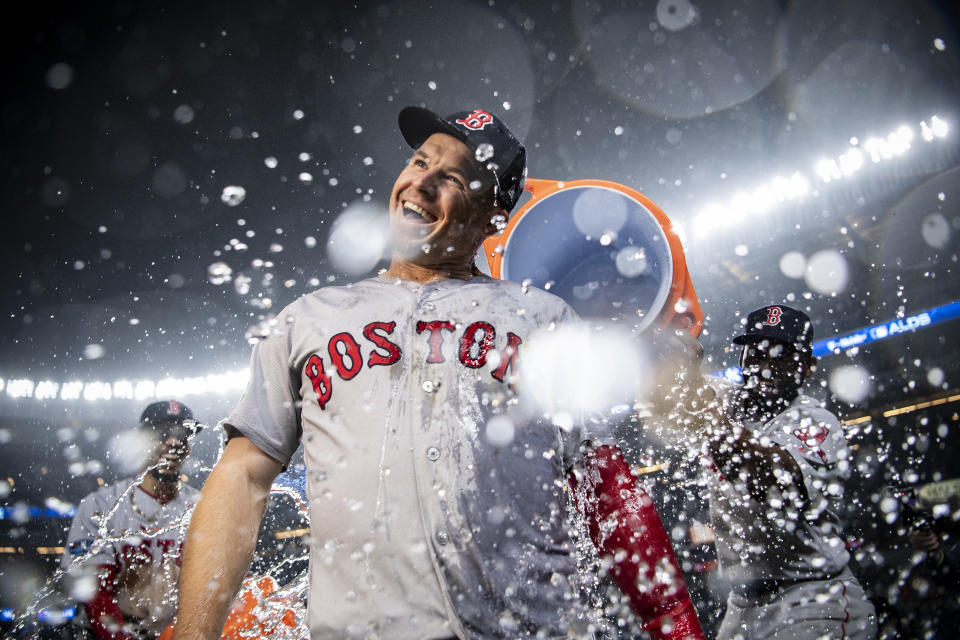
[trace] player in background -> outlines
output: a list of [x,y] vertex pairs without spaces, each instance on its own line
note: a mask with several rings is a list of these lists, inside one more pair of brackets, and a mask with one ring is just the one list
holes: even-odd
[[520,198],[526,171],[526,151],[498,118],[481,108],[441,118],[423,108],[401,110],[398,126],[414,154],[393,185],[389,206],[393,258],[385,273],[348,286],[323,288],[290,304],[277,319],[273,333],[254,346],[249,387],[226,422],[230,441],[206,483],[187,536],[175,638],[217,638],[251,558],[271,483],[303,441],[311,509],[309,625],[313,638],[467,639],[591,637],[589,613],[577,590],[576,553],[569,528],[570,482],[590,523],[590,531],[621,589],[656,638],[703,637],[662,524],[608,435],[579,424],[565,430],[520,407],[511,387],[524,342],[534,331],[575,318],[564,301],[546,292],[478,274],[472,263],[483,239],[497,231]]
[[190,450],[190,437],[199,429],[189,408],[174,399],[148,405],[141,415],[139,427],[155,444],[141,474],[100,488],[83,499],[72,522],[62,563],[75,594],[88,594],[83,603],[87,626],[98,640],[128,640],[156,638],[171,621],[176,611],[176,586],[179,574],[182,542],[182,520],[199,498],[199,492],[180,480],[180,469]]
[[769,305],[748,314],[745,333],[733,339],[742,349],[740,364],[745,384],[733,389],[703,381],[697,364],[684,371],[686,382],[677,384],[661,409],[682,426],[690,441],[700,446],[709,460],[711,522],[715,532],[720,572],[733,585],[717,639],[732,640],[846,638],[868,640],[877,635],[875,610],[848,566],[849,558],[837,514],[852,461],[838,418],[800,390],[817,363],[812,353],[813,329],[808,315],[784,305]]

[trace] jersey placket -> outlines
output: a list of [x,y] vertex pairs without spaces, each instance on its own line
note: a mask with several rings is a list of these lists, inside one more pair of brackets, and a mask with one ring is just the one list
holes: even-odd
[[[460,637],[467,637],[459,622],[446,574],[450,567],[457,564],[458,542],[452,538],[453,528],[449,520],[449,506],[455,503],[450,495],[450,438],[452,433],[447,422],[450,418],[456,421],[456,408],[449,405],[452,389],[456,383],[456,369],[451,367],[450,359],[457,356],[454,348],[456,327],[452,330],[442,328],[421,330],[414,325],[410,366],[410,385],[414,415],[421,419],[412,421],[410,432],[415,477],[424,534],[430,548],[435,574],[440,585],[451,628]],[[447,320],[450,310],[442,308],[436,301],[437,285],[429,282],[415,292],[416,307],[414,317],[417,322],[429,323]],[[441,337],[439,351],[442,361],[437,361],[437,346],[431,343],[432,331],[439,331]],[[453,375],[449,377],[443,375],[452,371]]]

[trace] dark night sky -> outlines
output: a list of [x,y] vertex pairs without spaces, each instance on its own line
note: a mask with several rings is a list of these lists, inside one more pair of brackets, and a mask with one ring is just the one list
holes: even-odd
[[[779,175],[801,171],[813,179],[816,159],[842,154],[852,136],[885,135],[904,122],[914,128],[934,114],[960,123],[960,84],[956,8],[933,2],[712,2],[694,19],[657,11],[665,2],[455,2],[100,3],[95,10],[72,3],[34,3],[3,26],[4,78],[0,108],[0,205],[3,211],[0,376],[62,381],[196,375],[245,365],[249,349],[244,333],[259,320],[316,286],[348,279],[328,263],[325,247],[330,225],[345,207],[363,198],[382,205],[407,152],[396,129],[396,113],[407,104],[423,104],[442,113],[477,104],[499,111],[530,149],[530,177],[570,179],[601,176],[645,192],[688,231],[687,259],[708,323],[704,343],[716,366],[730,363],[724,349],[744,312],[773,300],[792,299],[810,311],[821,338],[960,298],[955,271],[958,223],[956,167],[960,153],[955,133],[861,172],[856,179],[820,186],[818,195],[741,222],[736,207],[723,210],[729,220],[703,238],[695,233],[697,212]],[[952,323],[903,343],[879,345],[863,355],[867,367],[900,385],[914,379],[929,392],[921,370],[933,364],[955,372]],[[837,296],[822,295],[779,271],[779,258],[787,251],[840,251],[850,270],[849,285]],[[220,260],[250,280],[249,293],[208,281],[208,266]],[[942,247],[925,244],[919,228],[933,212],[949,227]],[[245,188],[243,203],[230,207],[220,200],[225,186]]]

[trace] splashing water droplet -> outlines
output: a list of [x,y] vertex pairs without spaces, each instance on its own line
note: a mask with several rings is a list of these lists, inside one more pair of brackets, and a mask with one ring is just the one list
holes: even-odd
[[103,346],[99,344],[88,344],[84,349],[84,358],[88,360],[93,360],[101,358],[105,355],[105,350]]
[[228,206],[236,206],[242,203],[246,196],[246,191],[244,187],[237,185],[231,185],[223,188],[221,195],[221,201]]
[[842,401],[850,403],[858,403],[864,400],[870,392],[871,384],[869,372],[862,367],[855,365],[843,365],[831,371],[829,378],[829,389]]
[[515,426],[512,420],[508,416],[499,415],[493,417],[487,422],[485,434],[487,441],[494,446],[500,447],[504,447],[508,445],[513,441],[515,432]]
[[945,379],[944,371],[938,367],[933,367],[928,371],[927,375],[927,379],[928,383],[934,386],[938,387],[942,385]]
[[813,291],[826,295],[831,295],[839,293],[845,290],[848,280],[848,266],[846,260],[840,252],[835,250],[823,250],[814,254],[808,261],[805,276],[806,283]]
[[923,220],[921,228],[921,232],[924,242],[931,247],[938,249],[943,249],[949,244],[951,232],[950,224],[942,214],[938,213],[934,213],[926,216]]
[[487,143],[483,143],[477,146],[475,153],[475,157],[478,162],[484,162],[489,159],[494,155],[494,148],[492,144]]
[[224,262],[214,262],[208,266],[207,271],[208,279],[212,284],[217,285],[223,284],[231,279],[233,273],[231,267]]
[[645,249],[641,247],[628,246],[623,248],[618,252],[615,260],[615,264],[618,272],[625,277],[632,278],[642,275],[648,268],[648,261],[646,255]]
[[195,114],[193,108],[186,104],[181,104],[174,109],[173,117],[175,121],[181,124],[188,124],[193,121]]
[[345,209],[334,223],[327,244],[327,253],[334,267],[351,275],[359,275],[372,269],[382,257],[388,246],[388,229],[386,212],[370,204],[360,202],[352,205]]
[[807,263],[805,256],[800,251],[789,251],[784,253],[779,262],[779,267],[782,273],[788,277],[798,279],[803,277],[806,271]]
[[236,292],[240,295],[244,295],[249,294],[252,278],[239,272],[234,280],[234,287]]
[[60,62],[53,65],[47,70],[45,78],[47,86],[56,90],[61,90],[66,88],[72,83],[74,76],[74,72],[71,66],[65,63]]

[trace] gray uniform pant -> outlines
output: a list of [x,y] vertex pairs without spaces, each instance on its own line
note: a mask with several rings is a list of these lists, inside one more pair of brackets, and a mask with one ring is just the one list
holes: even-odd
[[728,598],[727,609],[717,636],[718,640],[874,640],[877,635],[877,622],[874,608],[854,576],[847,570],[835,579],[800,582],[769,595],[749,599],[733,591]]

